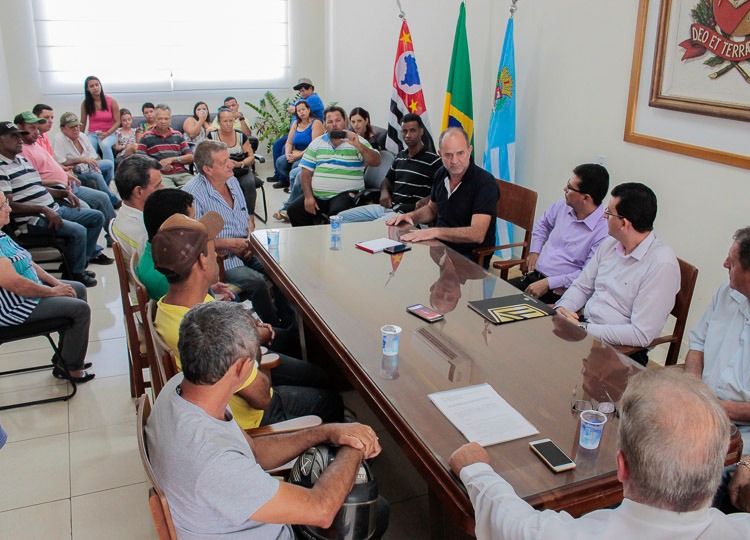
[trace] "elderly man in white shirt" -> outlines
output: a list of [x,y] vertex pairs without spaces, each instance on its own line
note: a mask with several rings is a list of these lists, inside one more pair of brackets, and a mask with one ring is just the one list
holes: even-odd
[[[672,249],[653,233],[653,225],[657,210],[656,196],[651,189],[641,183],[625,183],[614,188],[604,214],[608,221],[609,238],[604,240],[593,257],[555,306],[557,313],[578,324],[593,336],[614,345],[645,347],[659,335],[673,306],[680,284],[680,272],[678,262]],[[630,356],[644,366],[648,360],[646,351],[640,351]],[[584,318],[579,317],[577,311],[584,307]]]
[[492,469],[488,453],[476,443],[465,444],[450,457],[449,464],[465,485],[475,510],[476,539],[553,539],[558,540],[588,538],[689,539],[703,538],[740,539],[750,538],[750,515],[743,513],[727,515],[709,506],[720,481],[729,435],[729,419],[710,389],[700,381],[678,370],[644,370],[631,378],[620,403],[621,417],[618,428],[617,475],[623,486],[624,500],[618,508],[598,510],[576,519],[565,512],[537,511],[517,496],[512,487]]

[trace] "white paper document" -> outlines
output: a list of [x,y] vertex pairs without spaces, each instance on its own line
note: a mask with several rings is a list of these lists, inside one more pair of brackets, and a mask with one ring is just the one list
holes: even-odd
[[428,394],[429,398],[436,406],[470,442],[476,442],[484,447],[516,439],[538,434],[538,430],[510,405],[488,384],[484,384]]

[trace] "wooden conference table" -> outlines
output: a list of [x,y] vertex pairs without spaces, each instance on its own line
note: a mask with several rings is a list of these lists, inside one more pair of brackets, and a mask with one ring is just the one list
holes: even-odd
[[[578,399],[607,400],[605,391],[618,401],[629,375],[641,368],[631,360],[588,336],[582,329],[556,316],[494,326],[466,306],[468,301],[517,293],[516,289],[441,244],[415,244],[398,262],[386,253],[371,254],[355,248],[354,243],[389,236],[396,239],[405,230],[386,227],[382,222],[344,224],[340,249],[331,249],[330,226],[281,229],[278,249],[268,249],[266,230],[254,231],[250,240],[272,279],[296,307],[302,322],[303,345],[310,360],[328,357],[370,405],[430,487],[432,525],[437,530],[456,524],[465,533],[473,531],[473,508],[460,481],[450,473],[447,463],[452,452],[467,441],[428,399],[427,394],[486,382],[540,431],[539,435],[487,447],[495,470],[513,486],[518,494],[536,508],[564,510],[577,515],[621,501],[622,493],[615,471],[617,418],[608,420],[599,450],[591,451],[578,448],[579,419],[570,409],[575,388]],[[529,449],[528,441],[549,436],[578,464],[574,470],[554,475]],[[398,357],[382,356],[380,327],[387,323],[403,327]],[[445,321],[429,324],[405,312],[406,306],[421,303],[445,314]],[[434,510],[438,501],[447,511]]]

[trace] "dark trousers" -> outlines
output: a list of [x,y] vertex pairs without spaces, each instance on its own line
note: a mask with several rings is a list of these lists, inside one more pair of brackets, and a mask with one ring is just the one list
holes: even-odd
[[248,212],[251,216],[254,213],[257,199],[257,190],[255,182],[255,176],[249,168],[238,168],[234,170],[234,174],[239,183],[246,201]]
[[307,415],[317,415],[325,422],[341,422],[343,418],[343,402],[339,394],[334,390],[330,388],[330,381],[324,370],[318,366],[298,359],[280,355],[282,363],[271,371],[273,387],[273,395],[270,406],[265,410],[260,425],[266,425]]
[[315,214],[311,214],[306,211],[304,204],[304,197],[299,197],[292,202],[287,209],[287,212],[292,226],[306,226],[313,225],[319,222],[323,219],[323,215],[330,216],[337,214],[352,207],[354,200],[351,192],[345,191],[327,200],[315,199],[319,209]]
[[[523,291],[531,284],[546,278],[545,275],[537,271],[527,273],[523,276],[508,280],[508,283],[520,290]],[[550,290],[539,298],[540,301],[546,304],[554,304],[562,297]]]

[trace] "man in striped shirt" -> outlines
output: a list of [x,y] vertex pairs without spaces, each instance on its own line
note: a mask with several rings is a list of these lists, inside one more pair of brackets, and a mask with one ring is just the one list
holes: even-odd
[[171,108],[164,104],[157,104],[155,108],[155,119],[156,125],[149,131],[145,132],[141,138],[137,148],[138,153],[148,155],[158,160],[162,166],[162,178],[164,187],[181,187],[192,179],[192,175],[187,171],[186,166],[193,163],[193,155],[187,143],[180,132],[171,128]]
[[[65,277],[82,283],[88,287],[95,286],[97,282],[93,273],[85,270],[87,261],[99,264],[110,264],[114,261],[101,252],[97,245],[97,240],[102,230],[104,219],[103,214],[97,210],[80,208],[80,203],[77,197],[69,191],[61,189],[45,189],[38,173],[20,154],[22,147],[21,135],[28,133],[18,129],[13,122],[0,122],[0,187],[11,203],[12,210],[25,215],[16,217],[14,221],[18,233],[32,235],[49,235],[53,231],[58,236],[66,239],[69,268],[72,275]],[[60,206],[57,201],[66,202],[71,206]]]
[[365,139],[350,131],[344,131],[346,124],[346,113],[342,107],[332,106],[325,110],[325,125],[327,133],[314,140],[308,147],[300,162],[301,172],[299,178],[304,195],[292,202],[288,208],[288,213],[292,226],[313,225],[324,213],[327,217],[351,208],[354,199],[352,191],[363,190],[365,165],[373,167],[380,165],[380,155]]
[[422,141],[424,126],[419,115],[410,113],[403,116],[401,132],[406,148],[398,154],[381,185],[380,203],[357,207],[340,213],[339,216],[346,222],[360,222],[389,219],[397,214],[410,212],[428,203],[434,176],[441,165],[440,157],[433,152],[428,151]]

